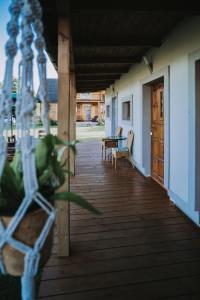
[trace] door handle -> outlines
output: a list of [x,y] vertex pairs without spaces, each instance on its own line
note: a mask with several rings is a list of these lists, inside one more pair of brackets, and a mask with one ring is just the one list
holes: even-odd
[[153,131],[150,131],[150,135],[151,137],[153,133],[151,132]]

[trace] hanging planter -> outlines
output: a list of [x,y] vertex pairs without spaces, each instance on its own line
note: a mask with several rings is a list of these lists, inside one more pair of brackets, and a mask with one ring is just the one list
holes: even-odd
[[[69,192],[58,192],[59,188],[63,185],[66,179],[66,175],[70,173],[61,162],[62,154],[67,147],[76,152],[75,148],[76,142],[65,143],[56,136],[48,134],[38,142],[35,151],[35,168],[37,176],[38,188],[36,195],[33,195],[33,201],[29,207],[26,214],[19,221],[12,235],[14,242],[4,243],[2,247],[2,263],[5,274],[24,277],[24,271],[26,267],[26,249],[19,249],[18,242],[33,250],[44,230],[49,218],[47,211],[53,208],[55,201],[67,201],[72,202],[94,213],[99,213],[92,205],[79,195]],[[25,195],[22,153],[17,151],[12,162],[6,162],[2,174],[0,184],[0,219],[5,231],[11,226],[16,217],[20,208],[23,204]],[[53,227],[51,226],[41,244],[37,253],[39,259],[37,269],[41,269],[46,263],[50,256],[53,242]],[[41,203],[37,200],[38,194],[42,202],[42,210],[40,207]],[[33,298],[24,298],[25,299],[35,299]],[[54,222],[54,214],[52,219]],[[0,243],[1,241],[1,233],[0,235]]]
[[[16,239],[31,247],[33,247],[39,235],[47,220],[47,215],[43,210],[39,209],[29,213],[24,217],[22,221],[19,225],[14,235]],[[6,273],[13,276],[23,276],[24,268],[24,254],[6,243],[2,250],[2,256],[5,269]],[[53,239],[53,229],[51,229],[42,248],[40,252],[40,263],[39,265],[41,269],[45,265],[48,260],[50,256],[52,247]],[[3,224],[7,228],[13,217],[7,216],[2,216],[1,219]]]

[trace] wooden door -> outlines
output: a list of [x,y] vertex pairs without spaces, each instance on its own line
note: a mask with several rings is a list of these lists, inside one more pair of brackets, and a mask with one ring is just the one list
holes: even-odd
[[151,129],[152,133],[151,140],[151,172],[153,179],[154,179],[162,185],[163,185],[164,181],[164,97],[163,99],[164,93],[164,87],[163,83],[160,83],[153,86],[152,85],[152,89],[151,122]]
[[84,121],[91,121],[91,104],[85,104],[83,105],[84,109]]

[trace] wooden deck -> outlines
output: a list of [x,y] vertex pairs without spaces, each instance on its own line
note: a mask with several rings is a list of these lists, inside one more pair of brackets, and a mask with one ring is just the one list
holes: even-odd
[[102,215],[97,217],[76,207],[71,206],[71,256],[67,258],[56,258],[56,237],[52,256],[44,270],[43,278],[40,290],[40,299],[68,300],[89,300],[120,299],[149,300],[154,299],[195,300],[200,299],[200,230],[193,223],[171,204],[165,191],[153,180],[144,178],[137,170],[133,169],[126,163],[120,162],[118,172],[113,171],[111,164],[101,160],[100,145],[96,142],[80,144],[77,162],[77,175],[72,181],[72,190],[78,192],[83,195],[102,211]]

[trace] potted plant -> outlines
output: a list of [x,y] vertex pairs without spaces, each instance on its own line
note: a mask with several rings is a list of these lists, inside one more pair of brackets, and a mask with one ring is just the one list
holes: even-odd
[[[35,162],[39,189],[38,190],[49,202],[52,206],[56,200],[63,201],[68,201],[73,202],[82,207],[94,213],[100,213],[91,204],[82,197],[74,193],[66,191],[64,192],[59,192],[58,190],[64,183],[66,178],[66,174],[70,173],[61,162],[61,155],[62,151],[65,147],[69,147],[72,151],[76,152],[76,142],[65,143],[56,136],[49,134],[39,140],[35,150]],[[22,165],[21,155],[21,151],[16,151],[13,161],[11,162],[6,161],[0,183],[0,218],[6,228],[8,226],[19,207],[24,197],[24,189]],[[26,215],[15,231],[14,236],[16,239],[30,246],[34,245],[37,238],[47,219],[47,215],[44,210],[40,209],[34,202],[29,209]],[[16,276],[20,276],[23,274],[24,266],[24,254],[15,249],[11,246],[7,244],[3,248],[2,255],[4,266],[8,274]],[[50,256],[53,234],[51,230],[45,242],[40,254],[41,254],[40,264],[41,268],[46,262]]]

